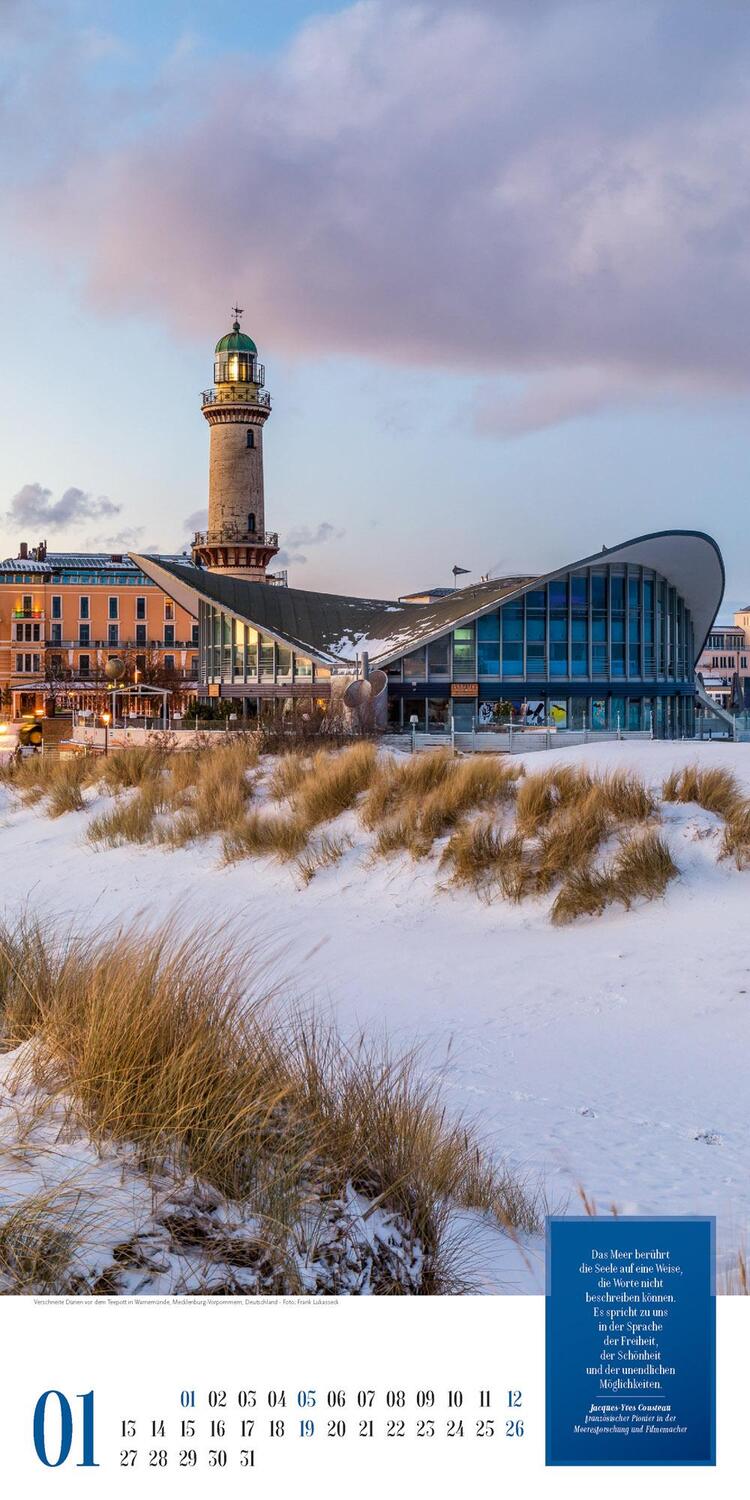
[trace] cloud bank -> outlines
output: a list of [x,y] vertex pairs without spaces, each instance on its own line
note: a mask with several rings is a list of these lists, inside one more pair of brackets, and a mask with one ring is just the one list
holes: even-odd
[[345,534],[344,529],[336,529],[330,522],[322,522],[313,530],[306,526],[296,528],[287,533],[285,539],[286,545],[279,552],[273,561],[273,566],[286,567],[294,564],[301,565],[307,563],[308,559],[306,550],[302,550],[321,546],[332,540],[341,540]]
[[95,497],[77,487],[68,487],[57,500],[53,500],[52,491],[36,483],[28,483],[19,490],[13,498],[6,516],[7,521],[21,527],[60,529],[79,525],[86,521],[118,515],[122,507],[105,496]]
[[608,404],[657,397],[674,390],[714,394],[746,392],[750,383],[750,343],[746,334],[750,273],[750,9],[731,0],[533,0],[363,0],[309,23],[271,60],[236,53],[206,62],[198,49],[142,91],[121,91],[111,120],[100,106],[92,129],[90,61],[67,57],[65,77],[80,72],[80,85],[53,162],[37,153],[10,193],[18,221],[31,239],[42,232],[57,261],[82,269],[87,298],[103,310],[158,315],[181,334],[212,336],[233,294],[246,304],[246,323],[262,345],[291,355],[344,354],[490,377],[511,374],[529,383],[520,405],[487,398],[477,418],[481,430],[520,433]]

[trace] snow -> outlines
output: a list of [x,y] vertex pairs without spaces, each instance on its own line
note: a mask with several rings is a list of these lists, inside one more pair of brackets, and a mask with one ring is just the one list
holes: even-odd
[[[419,1046],[422,1067],[439,1078],[449,1111],[470,1117],[486,1143],[532,1179],[541,1173],[551,1206],[581,1212],[581,1189],[601,1212],[718,1215],[719,1271],[747,1241],[750,1221],[747,1061],[750,1033],[750,945],[746,936],[750,875],[717,858],[720,821],[696,806],[663,805],[663,829],[681,873],[663,900],[555,929],[547,919],[551,897],[512,906],[444,886],[435,858],[414,864],[407,856],[374,862],[355,813],[335,825],[355,840],[340,862],[305,885],[293,868],[258,859],[222,869],[216,840],[177,851],[129,847],[93,853],[84,837],[91,810],[50,821],[41,808],[22,808],[0,787],[0,836],[3,853],[0,908],[9,919],[25,907],[85,929],[141,917],[154,924],[170,916],[202,932],[228,920],[244,943],[251,937],[272,960],[275,981],[287,994],[335,1015],[343,1032],[385,1033],[396,1047]],[[750,796],[750,744],[612,741],[530,755],[529,770],[562,761],[632,768],[657,789],[672,768],[695,762],[730,767]],[[539,1243],[517,1246],[488,1226],[467,1218],[478,1284],[487,1291],[543,1290],[543,1256]]]
[[[229,1292],[233,1294],[293,1294],[299,1286],[309,1294],[354,1293],[361,1295],[377,1289],[378,1280],[412,1289],[420,1285],[422,1246],[407,1239],[396,1215],[364,1197],[348,1182],[340,1198],[320,1197],[312,1185],[282,1269],[264,1246],[259,1223],[243,1205],[229,1202],[207,1183],[175,1177],[167,1162],[160,1171],[141,1171],[136,1148],[121,1143],[97,1147],[73,1121],[64,1096],[43,1096],[27,1081],[25,1047],[0,1057],[0,1200],[3,1221],[32,1199],[41,1207],[43,1225],[68,1238],[58,1282],[48,1290],[147,1296]],[[12,1246],[0,1269],[0,1293],[18,1290]]]

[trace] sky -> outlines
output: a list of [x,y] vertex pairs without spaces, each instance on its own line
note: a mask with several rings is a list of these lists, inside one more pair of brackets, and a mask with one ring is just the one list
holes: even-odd
[[5,334],[0,371],[0,556],[45,537],[53,549],[180,550],[206,515],[208,439],[199,394],[211,381],[213,349],[238,301],[265,363],[274,408],[265,431],[266,525],[279,531],[291,584],[388,597],[450,582],[453,564],[480,574],[546,571],[650,529],[697,528],[716,536],[728,567],[724,617],[750,599],[748,416],[750,412],[750,9],[744,0],[370,0],[328,4],[302,0],[217,0],[211,7],[188,0],[0,0],[0,315]]

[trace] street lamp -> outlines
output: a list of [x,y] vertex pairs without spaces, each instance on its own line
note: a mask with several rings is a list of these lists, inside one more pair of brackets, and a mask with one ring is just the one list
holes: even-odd
[[105,757],[108,753],[108,733],[111,716],[109,712],[105,711],[101,716],[104,727],[104,751]]

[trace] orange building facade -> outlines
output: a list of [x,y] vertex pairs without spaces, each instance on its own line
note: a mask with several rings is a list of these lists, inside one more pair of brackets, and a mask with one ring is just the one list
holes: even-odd
[[[102,710],[109,686],[104,669],[109,658],[120,657],[127,668],[120,688],[136,689],[127,698],[130,712],[148,713],[162,710],[163,690],[167,691],[170,710],[178,711],[196,692],[198,658],[198,623],[187,611],[170,599],[124,555],[49,553],[44,543],[30,550],[22,544],[18,557],[0,562],[0,711],[11,718],[36,711]],[[157,694],[143,692],[146,686],[160,690]]]

